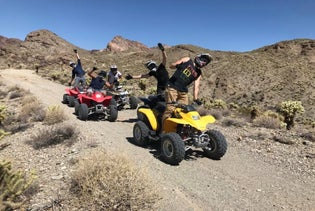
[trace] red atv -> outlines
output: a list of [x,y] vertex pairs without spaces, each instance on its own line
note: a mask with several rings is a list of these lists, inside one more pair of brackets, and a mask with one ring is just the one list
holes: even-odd
[[114,122],[117,119],[118,115],[118,110],[116,105],[116,101],[110,96],[106,95],[102,92],[98,91],[93,91],[95,92],[90,92],[82,93],[78,94],[77,99],[74,100],[75,114],[79,116],[77,117],[81,120],[86,121],[88,118],[93,116],[98,118],[99,119],[103,119],[107,118],[110,122]]
[[63,96],[63,98],[62,103],[67,104],[69,105],[67,106],[74,107],[75,105],[75,101],[78,95],[82,93],[84,93],[87,91],[83,89],[78,87],[73,87],[71,88],[67,88],[65,89],[66,93]]

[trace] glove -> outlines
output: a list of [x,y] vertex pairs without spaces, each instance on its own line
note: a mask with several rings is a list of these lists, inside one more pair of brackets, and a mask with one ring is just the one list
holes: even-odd
[[70,87],[72,85],[70,81],[68,84]]
[[133,78],[132,75],[128,74],[127,74],[125,78],[128,80],[132,79]]
[[92,70],[94,71],[98,69],[97,67],[93,67]]
[[200,106],[201,104],[202,106],[202,102],[198,99],[195,99],[194,102],[195,103]]
[[160,43],[158,43],[158,46],[161,51],[164,51],[165,50],[163,45]]
[[73,49],[74,53],[77,53],[77,49]]

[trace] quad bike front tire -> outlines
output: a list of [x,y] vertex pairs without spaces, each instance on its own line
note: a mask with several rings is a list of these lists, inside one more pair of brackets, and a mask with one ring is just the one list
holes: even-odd
[[117,106],[113,105],[109,105],[109,113],[108,120],[111,122],[117,121],[116,120],[118,116],[118,113]]
[[136,97],[134,96],[130,96],[129,100],[130,108],[131,109],[136,109],[138,106],[138,101]]
[[218,160],[226,153],[227,149],[227,142],[224,136],[220,131],[214,130],[208,130],[207,133],[211,139],[210,142],[206,148],[203,148],[204,154],[205,152],[206,157],[216,160]]
[[75,105],[75,100],[76,100],[74,96],[69,96],[68,99],[69,104],[68,102],[69,107],[74,107]]
[[83,103],[79,105],[78,112],[78,116],[80,120],[86,121],[88,119],[88,115],[89,111],[87,104]]
[[78,115],[78,111],[80,106],[80,102],[76,99],[75,98],[74,104],[74,108],[75,112],[74,110],[75,115]]
[[172,165],[177,165],[184,159],[185,155],[185,146],[184,142],[181,138],[177,133],[171,132],[172,133],[167,133],[162,135],[161,142],[161,153],[162,157],[165,161],[166,162]]
[[62,103],[64,104],[68,104],[69,103],[68,99],[69,95],[68,94],[64,94],[63,97]]
[[137,121],[134,126],[133,129],[133,139],[135,143],[139,146],[146,146],[148,143],[149,129],[147,125],[145,123],[141,121]]
[[109,105],[112,105],[117,106],[117,103],[115,99],[113,98],[111,98]]

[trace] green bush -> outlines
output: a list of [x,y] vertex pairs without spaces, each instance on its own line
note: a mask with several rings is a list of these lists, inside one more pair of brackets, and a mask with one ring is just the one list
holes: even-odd
[[29,178],[28,178],[20,171],[13,171],[12,169],[11,162],[3,160],[4,161],[0,161],[0,210],[12,210],[20,208],[23,202],[19,196],[29,188],[33,182],[35,178],[35,174],[33,172]]
[[305,111],[303,106],[302,105],[301,101],[283,101],[278,107],[278,112],[284,116],[284,121],[286,124],[286,128],[289,130],[294,127],[294,120],[296,116],[298,113],[302,113]]

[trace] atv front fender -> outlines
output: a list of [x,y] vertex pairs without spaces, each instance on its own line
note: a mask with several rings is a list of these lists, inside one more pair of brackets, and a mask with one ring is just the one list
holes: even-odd
[[138,111],[139,112],[143,113],[147,118],[152,129],[155,131],[157,130],[158,124],[157,120],[153,112],[150,108],[139,108]]
[[177,126],[177,125],[181,124],[182,125],[190,125],[198,130],[203,131],[207,130],[207,125],[215,122],[215,118],[213,116],[209,115],[205,116],[200,117],[200,119],[196,120],[194,120],[188,119],[188,121],[182,118],[181,119],[177,118],[169,118],[165,120],[164,127],[164,131],[167,132],[176,132]]

